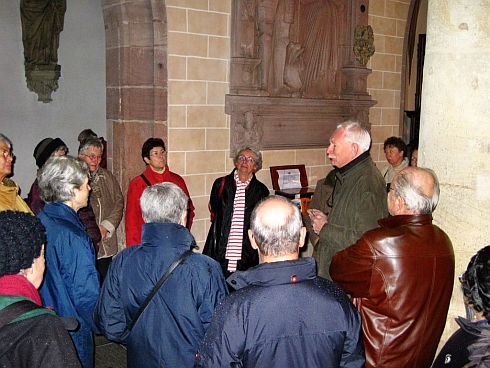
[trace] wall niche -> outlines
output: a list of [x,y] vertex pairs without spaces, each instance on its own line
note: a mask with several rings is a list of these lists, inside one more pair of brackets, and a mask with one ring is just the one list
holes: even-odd
[[329,137],[337,124],[348,119],[355,119],[369,130],[369,108],[376,103],[367,92],[367,76],[372,72],[365,66],[374,52],[372,28],[367,24],[369,0],[233,0],[232,5],[230,91],[226,96],[226,113],[231,116],[230,155],[243,144],[252,144],[262,149],[316,148],[327,146]]

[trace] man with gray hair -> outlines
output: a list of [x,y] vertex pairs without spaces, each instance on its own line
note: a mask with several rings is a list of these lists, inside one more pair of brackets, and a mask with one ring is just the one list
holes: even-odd
[[223,277],[220,265],[209,257],[198,253],[192,253],[173,269],[164,283],[144,309],[139,310],[158,282],[178,258],[191,249],[197,247],[194,238],[185,226],[187,217],[188,197],[176,184],[165,182],[146,188],[140,199],[141,209],[145,223],[142,228],[142,243],[125,249],[113,258],[94,311],[94,320],[103,335],[110,340],[127,344],[127,367],[192,367],[198,346],[208,327],[215,308],[226,295],[228,290]]
[[344,249],[359,239],[365,232],[378,226],[377,220],[388,216],[386,205],[386,184],[381,174],[372,161],[369,151],[371,140],[369,132],[356,122],[348,121],[339,125],[331,137],[327,152],[332,164],[336,169],[336,176],[333,192],[330,198],[331,211],[328,215],[314,208],[308,211],[313,229],[319,236],[319,240],[315,254],[318,270],[318,276],[330,278],[329,269],[332,257],[335,253]]
[[360,319],[359,314],[345,293],[331,281],[316,276],[315,261],[311,258],[298,258],[299,248],[304,244],[306,233],[299,208],[283,197],[270,196],[257,205],[251,215],[251,224],[248,233],[253,248],[258,250],[260,264],[245,271],[236,271],[227,280],[236,290],[217,307],[215,315],[197,354],[195,367],[265,367],[272,368],[305,367],[311,368],[330,367],[363,367],[365,362]]
[[353,302],[361,312],[366,352],[366,367],[430,367],[444,328],[452,292],[454,277],[454,253],[450,239],[441,229],[432,224],[432,213],[439,200],[439,185],[437,177],[432,170],[415,167],[408,167],[399,172],[393,179],[387,198],[389,211],[392,216],[378,221],[381,227],[367,232],[353,245],[334,255],[330,271],[333,280],[353,297]]

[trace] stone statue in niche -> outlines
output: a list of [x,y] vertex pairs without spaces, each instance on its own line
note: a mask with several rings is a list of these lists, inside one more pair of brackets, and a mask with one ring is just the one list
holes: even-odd
[[22,29],[22,37],[24,49],[24,62],[28,88],[38,94],[38,101],[47,102],[51,101],[51,92],[58,88],[58,82],[61,67],[58,64],[58,59],[59,37],[64,25],[64,17],[66,10],[66,0],[20,0],[20,6]]
[[237,122],[232,139],[234,147],[238,147],[250,144],[254,146],[259,147],[263,132],[260,124],[256,122],[254,118],[254,114],[252,109],[247,110],[243,113],[244,117],[244,121]]

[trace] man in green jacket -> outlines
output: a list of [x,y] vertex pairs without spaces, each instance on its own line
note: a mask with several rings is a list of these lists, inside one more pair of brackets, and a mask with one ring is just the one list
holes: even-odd
[[313,229],[319,236],[316,252],[317,270],[318,276],[330,279],[329,268],[333,255],[354,243],[367,231],[379,226],[377,220],[388,216],[385,181],[371,159],[369,151],[371,140],[369,132],[356,122],[348,121],[339,125],[331,137],[327,153],[333,166],[337,169],[333,194],[331,198],[332,208],[328,216],[324,213],[315,209],[308,210],[308,214],[311,220]]

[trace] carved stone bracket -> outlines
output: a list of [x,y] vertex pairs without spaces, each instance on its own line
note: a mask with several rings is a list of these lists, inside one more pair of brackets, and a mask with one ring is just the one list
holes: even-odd
[[233,155],[236,149],[245,144],[252,144],[261,149],[268,149],[272,150],[298,148],[323,148],[328,146],[328,140],[338,124],[349,119],[357,120],[369,130],[369,109],[377,102],[373,100],[344,99],[340,100],[326,100],[289,98],[226,95],[226,113],[231,115],[231,141],[230,154]]
[[42,101],[44,103],[48,103],[52,101],[51,94],[58,89],[58,81],[61,75],[61,65],[26,65],[26,81],[28,89],[32,92],[38,93],[38,101]]

